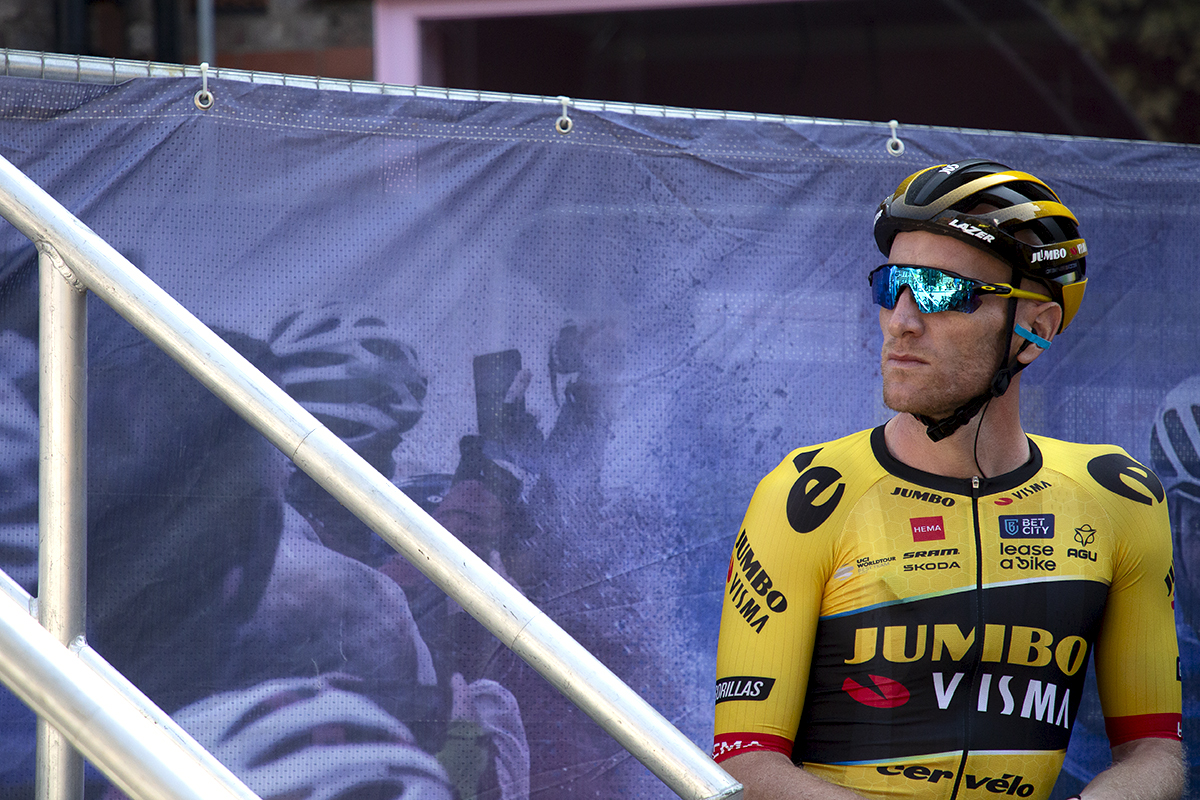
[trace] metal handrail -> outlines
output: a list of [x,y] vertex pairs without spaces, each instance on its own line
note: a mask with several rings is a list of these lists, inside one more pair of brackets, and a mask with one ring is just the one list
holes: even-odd
[[[484,562],[281,389],[14,166],[0,156],[0,213],[33,242],[53,246],[78,280],[167,353],[406,558],[596,722],[684,800],[739,800],[743,788],[659,713]],[[39,710],[103,770],[132,767],[96,750],[69,703]],[[0,640],[0,675],[6,683],[15,676],[4,642]],[[182,797],[186,795],[133,793],[138,797]]]
[[[30,51],[0,48],[0,74],[16,77],[111,85],[138,78],[201,78],[206,74],[209,79],[299,88],[477,102],[517,102],[559,106],[563,98],[524,94],[397,84],[355,79],[327,78],[224,67],[205,69],[201,66]],[[591,112],[611,112],[647,116],[718,120],[734,120],[842,126],[855,123],[844,120],[711,109],[701,109],[571,98],[571,108]]]
[[66,648],[36,621],[39,603],[5,573],[0,570],[0,680],[37,713],[55,725],[73,745],[105,772],[124,793],[136,799],[167,798],[174,800],[260,800],[242,782],[79,637]]

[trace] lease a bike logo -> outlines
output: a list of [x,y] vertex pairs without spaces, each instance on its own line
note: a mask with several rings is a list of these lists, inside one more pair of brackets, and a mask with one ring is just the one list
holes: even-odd
[[1002,539],[1014,539],[1018,540],[1037,539],[1054,539],[1054,515],[1000,515],[999,520],[1000,535]]
[[907,703],[910,698],[910,693],[907,688],[898,682],[887,677],[875,675],[868,675],[872,686],[867,688],[851,678],[845,678],[842,688],[853,700],[870,707],[880,709],[888,709],[897,707]]

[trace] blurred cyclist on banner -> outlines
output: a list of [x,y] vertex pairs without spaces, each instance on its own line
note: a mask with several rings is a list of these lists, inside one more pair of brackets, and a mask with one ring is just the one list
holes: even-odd
[[[1200,734],[1200,597],[1200,376],[1193,376],[1183,381],[1167,394],[1157,417],[1150,441],[1152,463],[1166,490],[1171,517],[1175,556],[1177,627],[1180,645],[1185,741],[1196,742]],[[1193,745],[1189,752],[1190,787],[1200,787],[1200,748]]]

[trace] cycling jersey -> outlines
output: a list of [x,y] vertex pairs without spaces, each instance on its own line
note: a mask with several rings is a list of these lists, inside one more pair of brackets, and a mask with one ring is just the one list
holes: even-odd
[[1155,475],[1116,447],[1074,444],[1030,436],[1031,458],[1022,468],[1000,477],[968,480],[940,477],[903,465],[888,453],[882,427],[792,453],[758,486],[737,539],[727,578],[718,654],[714,759],[757,750],[779,751],[818,775],[871,797],[974,798],[1048,798],[1062,762],[1084,683],[1087,659],[1094,651],[1108,738],[1113,745],[1145,737],[1180,738],[1181,700],[1174,621],[1170,531],[1163,489]]

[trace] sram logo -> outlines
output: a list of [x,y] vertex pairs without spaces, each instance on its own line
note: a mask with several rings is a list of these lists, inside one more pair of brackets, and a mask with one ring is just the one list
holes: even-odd
[[960,230],[966,234],[990,243],[995,242],[995,237],[985,232],[976,226],[953,218],[949,223],[950,226]]
[[[942,560],[938,561],[923,561],[919,563],[905,563],[902,570],[906,572],[925,571],[934,571],[960,568],[960,564],[955,560]],[[959,555],[959,551],[956,547],[939,549],[911,551],[904,553],[903,557],[905,560],[946,558]]]
[[956,548],[945,548],[943,549],[922,550],[905,552],[902,558],[907,559],[935,558],[958,555],[960,551]]

